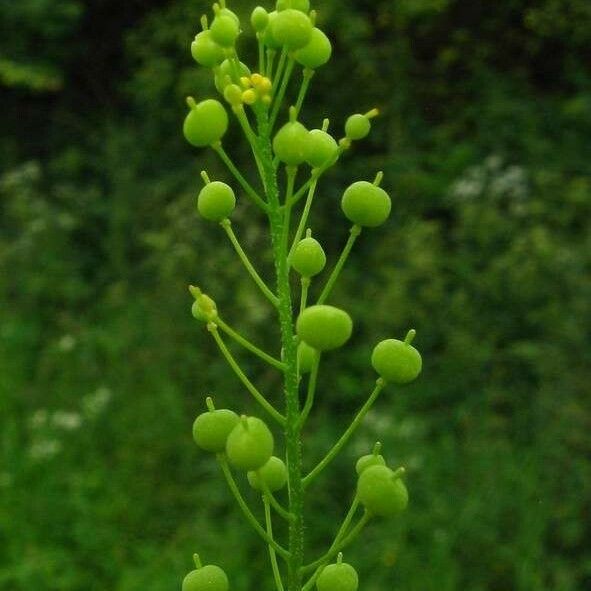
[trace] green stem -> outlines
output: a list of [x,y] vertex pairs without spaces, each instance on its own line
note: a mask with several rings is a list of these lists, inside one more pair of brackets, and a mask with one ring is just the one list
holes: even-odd
[[273,81],[273,68],[276,55],[276,51],[269,48],[266,52],[267,61],[266,70],[266,77]]
[[252,153],[256,163],[260,178],[264,183],[264,175],[261,164],[257,138],[251,126],[245,111],[242,105],[233,109],[247,139],[251,148]]
[[310,177],[294,194],[290,204],[294,205],[303,197],[313,182],[317,182],[320,177],[330,168],[336,163],[346,148],[341,143],[337,154],[337,158],[332,161],[329,160],[327,163],[318,168],[313,169]]
[[300,413],[297,366],[297,342],[294,333],[292,304],[289,277],[289,269],[284,231],[286,219],[280,203],[276,172],[273,166],[273,155],[270,136],[271,134],[267,111],[258,111],[262,159],[267,180],[266,185],[269,208],[268,212],[277,280],[278,307],[283,355],[282,360],[286,365],[284,376],[284,390],[286,405],[285,435],[288,476],[289,510],[293,517],[289,524],[289,545],[290,557],[288,561],[287,591],[301,591],[301,575],[300,570],[303,561],[304,533],[303,509],[304,501],[302,476],[301,434],[298,426]]
[[284,416],[275,409],[265,398],[243,372],[227,348],[223,340],[219,334],[217,327],[215,323],[210,322],[207,326],[208,329],[213,336],[221,352],[226,360],[237,376],[251,394],[264,409],[281,425],[285,425],[286,420]]
[[262,76],[266,76],[265,67],[265,47],[263,41],[263,36],[259,33],[257,36],[258,43],[259,61],[259,71]]
[[320,296],[318,299],[317,304],[322,304],[328,298],[341,271],[346,261],[357,238],[361,233],[362,228],[357,225],[353,225],[350,230],[350,235],[338,261],[337,262]]
[[274,99],[274,103],[271,117],[270,122],[270,129],[273,129],[284,97],[295,65],[295,58],[289,57],[287,66],[277,95]]
[[301,86],[299,91],[298,96],[295,107],[297,115],[299,115],[309,87],[311,79],[314,75],[315,71],[304,67],[303,73],[303,77]]
[[374,388],[374,389],[365,403],[361,408],[347,429],[326,455],[309,474],[304,477],[302,486],[307,487],[310,483],[334,458],[340,451],[348,441],[351,436],[358,427],[384,387],[386,383],[379,377]]
[[289,552],[281,546],[271,537],[268,534],[258,521],[251,511],[239,490],[230,469],[224,454],[218,454],[217,458],[223,473],[230,489],[237,502],[244,514],[247,520],[257,533],[281,556],[288,561],[290,557]]
[[314,401],[316,386],[321,354],[318,352],[312,366],[309,378],[306,400],[300,418],[300,428],[302,428],[306,420],[313,405]]
[[[283,584],[277,561],[275,550],[272,545],[269,544],[268,546],[271,565],[277,591],[284,591]],[[266,531],[270,539],[273,539],[272,520],[268,496],[263,495],[263,500],[265,513]]]
[[273,76],[272,81],[273,86],[272,89],[272,96],[274,97],[276,93],[278,85],[281,79],[285,65],[287,57],[287,49],[284,47],[281,52],[279,61],[277,67],[277,69]]
[[229,336],[242,346],[256,355],[269,364],[281,371],[285,371],[285,364],[262,350],[241,335],[231,327],[218,316],[215,323]]
[[289,254],[290,260],[293,255],[293,253],[303,234],[305,229],[314,197],[318,181],[318,178],[314,178],[309,186],[308,193],[304,207]]
[[300,309],[299,313],[302,314],[306,307],[307,303],[307,299],[309,287],[311,281],[309,277],[301,277],[301,292],[300,305]]
[[267,204],[263,201],[254,189],[243,176],[239,171],[229,156],[225,151],[220,142],[216,144],[212,144],[212,148],[216,151],[231,173],[236,179],[253,202],[264,211],[267,212],[268,208]]
[[315,572],[302,588],[302,591],[308,591],[313,586],[323,569],[329,561],[345,547],[351,543],[360,533],[372,517],[366,511],[363,516],[347,536],[332,549],[327,554],[321,564],[317,568]]
[[226,218],[219,223],[223,228],[228,236],[235,250],[243,264],[253,280],[267,299],[271,302],[274,307],[277,307],[279,302],[277,296],[273,294],[257,272],[242,248],[232,228],[230,219]]
[[291,513],[282,506],[273,494],[268,488],[265,488],[264,492],[268,499],[271,505],[280,516],[287,521],[291,521],[295,518]]
[[301,572],[307,572],[315,569],[333,556],[332,552],[338,553],[338,550],[335,551],[341,541],[345,536],[353,518],[359,506],[359,500],[356,494],[349,509],[339,529],[336,534],[332,543],[327,552],[321,557],[315,561],[303,567]]

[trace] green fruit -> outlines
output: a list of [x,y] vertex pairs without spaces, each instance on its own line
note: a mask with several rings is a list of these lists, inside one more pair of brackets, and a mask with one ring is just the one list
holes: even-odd
[[366,181],[358,181],[349,186],[344,192],[341,203],[342,210],[347,218],[354,223],[360,226],[371,227],[375,227],[384,223],[390,215],[391,207],[391,200],[387,193],[380,187]]
[[301,11],[305,13],[308,13],[310,9],[310,4],[309,0],[277,0],[276,5],[276,10],[279,12],[290,8]]
[[345,126],[345,133],[347,138],[351,140],[359,140],[364,138],[369,134],[371,127],[370,119],[366,116],[361,114],[354,114],[347,119]]
[[355,468],[358,475],[365,471],[369,467],[378,465],[385,466],[386,464],[384,457],[380,454],[374,454],[372,453],[361,457],[357,460]]
[[403,341],[395,339],[387,339],[377,344],[373,351],[371,359],[372,365],[379,375],[387,382],[391,382],[397,384],[406,384],[411,382],[417,378],[421,371],[422,367],[422,359],[420,353],[411,345]]
[[277,10],[272,12],[268,13],[268,23],[266,28],[264,32],[263,41],[264,44],[268,49],[277,50],[281,49],[282,45],[276,38],[273,31],[273,26],[278,14]]
[[281,459],[275,456],[273,456],[257,471],[249,471],[247,475],[248,480],[251,487],[258,491],[263,491],[262,481],[271,492],[275,492],[281,489],[286,485],[288,477],[287,467]]
[[274,444],[273,435],[267,426],[262,420],[255,417],[246,417],[244,415],[228,436],[226,444],[226,453],[229,461],[237,468],[249,471],[256,470],[265,465],[272,455]]
[[228,14],[220,13],[214,19],[211,25],[210,30],[212,39],[221,46],[226,48],[233,47],[240,32],[239,24],[235,18]]
[[238,415],[229,409],[217,409],[208,411],[199,415],[195,420],[193,426],[193,437],[195,442],[198,446],[206,451],[217,453],[225,451],[227,439],[230,433],[240,421]]
[[228,217],[235,208],[236,200],[234,192],[230,186],[225,183],[219,181],[215,181],[207,184],[202,188],[198,196],[197,206],[200,214],[206,219],[212,221],[219,222]]
[[330,165],[334,163],[338,157],[338,145],[336,141],[331,135],[324,131],[319,129],[314,129],[309,132],[308,141],[307,159],[306,160],[311,167],[318,168],[324,165]]
[[372,515],[386,517],[391,517],[401,512],[407,507],[408,501],[408,493],[406,487],[399,477],[397,477],[391,469],[386,466],[376,465],[367,468],[360,474],[357,487],[357,494],[360,502]]
[[318,354],[317,350],[311,347],[305,342],[301,341],[298,346],[298,352],[297,350],[299,368],[300,374],[304,374],[310,372]]
[[206,565],[187,574],[182,583],[182,591],[229,591],[229,581],[224,571],[219,567],[215,565]]
[[297,333],[301,340],[305,342],[312,347],[320,351],[328,350],[340,347],[350,338],[352,331],[352,321],[349,315],[344,311],[335,307],[327,305],[314,305],[304,310],[297,320],[296,327]]
[[250,77],[251,72],[247,65],[241,62],[239,62],[237,74],[234,64],[228,59],[226,59],[221,64],[215,75],[214,82],[216,89],[223,95],[225,90],[228,85],[233,83],[238,84],[240,77]]
[[210,297],[205,294],[201,294],[196,299],[192,305],[192,315],[198,320],[205,322],[215,321],[217,317],[217,307],[214,301]]
[[312,277],[318,274],[324,269],[326,262],[326,256],[322,247],[318,241],[311,237],[308,237],[301,240],[297,245],[291,259],[291,265],[298,273],[304,277]]
[[269,22],[269,16],[266,10],[262,6],[258,6],[251,12],[251,24],[254,30],[258,33],[263,32],[267,26]]
[[210,30],[206,30],[197,35],[191,45],[191,53],[196,62],[205,67],[213,68],[223,62],[224,58],[224,53],[223,48],[212,39]]
[[332,53],[332,46],[328,37],[319,29],[314,27],[311,32],[310,37],[306,45],[297,50],[294,54],[295,60],[301,65],[314,70],[328,62]]
[[350,564],[342,562],[326,566],[322,571],[317,580],[316,584],[318,591],[357,591],[358,587],[358,576],[356,571]]
[[210,145],[220,140],[226,132],[228,127],[228,116],[226,111],[219,101],[212,99],[208,99],[196,104],[192,103],[191,109],[184,121],[183,130],[184,135],[188,142],[197,147],[202,147]]
[[273,149],[275,154],[281,161],[290,166],[297,166],[305,162],[308,155],[308,148],[309,132],[302,124],[296,121],[290,121],[283,126],[277,133],[273,141]]
[[271,24],[273,37],[279,42],[281,46],[285,46],[292,51],[303,47],[309,42],[313,28],[309,17],[302,12],[297,10],[289,8],[277,13],[278,14]]

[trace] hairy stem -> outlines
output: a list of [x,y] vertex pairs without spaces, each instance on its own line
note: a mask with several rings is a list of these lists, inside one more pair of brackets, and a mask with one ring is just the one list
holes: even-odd
[[289,228],[285,227],[289,219],[281,208],[276,172],[274,167],[270,136],[271,134],[267,109],[258,111],[259,133],[263,167],[265,172],[269,220],[277,281],[276,293],[279,300],[278,308],[283,355],[282,360],[286,367],[284,375],[286,456],[288,472],[289,512],[294,516],[289,525],[289,547],[290,557],[288,561],[287,591],[301,591],[301,568],[303,560],[303,509],[302,462],[301,439],[299,426],[300,410],[298,391],[297,356],[297,344],[294,332],[292,302],[289,280],[289,267],[287,259],[287,242],[285,238],[289,233]]

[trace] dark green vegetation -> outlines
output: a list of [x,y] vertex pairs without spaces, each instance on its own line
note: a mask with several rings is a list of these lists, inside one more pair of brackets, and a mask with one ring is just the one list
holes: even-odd
[[[322,0],[320,22],[335,42],[332,64],[320,69],[302,119],[312,128],[329,115],[339,131],[352,103],[383,110],[370,133],[323,182],[311,222],[330,259],[346,239],[347,223],[339,209],[342,190],[354,180],[369,179],[381,168],[394,197],[392,220],[362,236],[331,301],[355,318],[351,349],[328,354],[306,445],[319,460],[366,394],[375,376],[370,364],[372,344],[415,328],[424,363],[421,379],[410,386],[386,390],[355,442],[311,488],[307,510],[316,512],[308,543],[322,550],[356,485],[355,460],[380,440],[388,463],[406,465],[410,509],[390,527],[372,524],[350,554],[365,591],[582,591],[591,585],[591,221],[591,4],[586,0],[399,0]],[[213,154],[189,149],[181,134],[186,95],[214,96],[208,74],[191,60],[189,46],[207,3],[198,1],[4,0],[0,1],[0,127],[0,589],[8,591],[159,591],[178,589],[196,551],[207,563],[219,557],[234,590],[271,589],[266,554],[243,522],[210,458],[192,442],[191,427],[205,393],[214,393],[219,407],[244,407],[248,400],[202,327],[191,315],[187,283],[197,282],[215,299],[223,316],[264,345],[276,342],[270,308],[247,279],[219,227],[199,219],[194,211],[203,167],[216,179],[228,179]],[[267,247],[264,232],[240,198],[233,222],[254,254]],[[275,388],[273,377],[248,355],[240,358],[265,392]],[[246,160],[245,146],[234,126],[226,145],[236,158]]]

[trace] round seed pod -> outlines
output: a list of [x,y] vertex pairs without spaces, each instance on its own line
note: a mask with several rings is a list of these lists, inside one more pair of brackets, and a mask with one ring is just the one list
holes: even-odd
[[193,102],[190,110],[184,122],[183,129],[184,135],[188,142],[197,147],[202,147],[210,145],[220,140],[226,132],[228,127],[228,115],[222,104],[218,101],[213,99],[208,99],[196,104]]
[[235,18],[228,14],[220,12],[214,19],[211,25],[210,30],[212,39],[221,46],[225,48],[233,47],[240,32],[239,24]]
[[249,471],[247,475],[248,481],[252,488],[258,491],[263,491],[263,487],[262,482],[271,492],[275,492],[281,489],[286,485],[288,477],[287,467],[281,459],[275,456],[273,456],[257,471]]
[[348,219],[359,226],[372,227],[376,227],[382,224],[388,219],[391,209],[391,201],[389,195],[380,187],[366,181],[358,181],[349,186],[345,191],[342,198],[341,205],[343,212]]
[[318,241],[311,237],[307,237],[299,241],[294,251],[291,261],[291,265],[298,273],[304,277],[312,277],[318,274],[324,269],[326,262],[326,256],[322,247]]
[[250,77],[251,72],[247,65],[241,62],[239,64],[239,68],[238,76],[236,76],[234,66],[230,60],[226,59],[222,63],[214,78],[214,83],[217,90],[223,95],[227,86],[232,83],[237,84],[240,77]]
[[225,183],[218,181],[214,181],[205,185],[201,190],[198,196],[197,207],[201,216],[210,221],[219,222],[228,217],[234,209],[236,204],[236,199],[233,189]]
[[300,374],[309,373],[318,354],[317,350],[311,347],[303,341],[301,341],[298,346],[298,351],[297,351],[299,367]]
[[315,349],[322,351],[337,348],[345,344],[350,337],[352,332],[352,321],[349,315],[344,311],[338,308],[327,305],[314,305],[304,310],[297,320],[296,329],[299,338]]
[[278,131],[273,140],[273,149],[276,156],[284,163],[290,166],[298,166],[306,161],[308,154],[308,148],[309,132],[302,124],[297,121],[289,121]]
[[262,467],[270,458],[273,452],[274,442],[273,435],[267,426],[262,420],[255,417],[246,417],[244,415],[228,436],[226,444],[226,452],[228,459],[236,468],[248,471],[256,470]]
[[276,38],[273,31],[274,29],[274,23],[277,17],[278,13],[277,11],[273,11],[268,14],[268,23],[263,36],[263,43],[268,49],[277,50],[281,49],[282,45]]
[[271,24],[273,37],[279,42],[281,46],[285,46],[290,50],[295,50],[305,46],[310,40],[312,29],[312,24],[309,17],[304,12],[289,8],[277,13],[276,17]]
[[223,48],[212,39],[210,30],[206,30],[197,35],[191,45],[191,54],[197,63],[205,67],[212,68],[220,64],[224,61],[224,53]]
[[345,126],[345,133],[347,138],[351,140],[359,140],[364,138],[369,134],[371,127],[371,123],[368,117],[362,114],[354,114],[347,119]]
[[229,591],[229,581],[224,571],[219,566],[213,565],[206,565],[187,574],[182,583],[182,591]]
[[276,5],[276,10],[279,12],[289,8],[293,9],[298,10],[307,14],[310,9],[310,4],[309,0],[277,0]]
[[320,129],[314,129],[309,132],[307,156],[307,162],[311,167],[316,168],[334,163],[338,157],[338,145],[335,139],[328,133]]
[[234,12],[226,7],[222,7],[216,15],[217,16],[228,16],[232,18],[238,26],[239,28],[240,26],[240,21],[238,15]]
[[193,424],[193,437],[196,444],[201,448],[209,452],[219,453],[225,450],[227,439],[230,433],[238,423],[240,419],[237,414],[228,409],[214,409],[198,415]]
[[397,384],[406,384],[415,380],[421,372],[422,366],[422,359],[420,353],[411,345],[403,341],[395,339],[387,339],[377,344],[373,351],[371,359],[372,365],[379,375],[387,382],[391,382]]
[[310,37],[306,45],[294,52],[294,57],[297,62],[303,66],[314,70],[328,62],[332,54],[332,45],[325,33],[315,26],[311,32]]
[[318,578],[316,584],[318,591],[357,591],[358,587],[358,576],[356,570],[350,564],[342,562],[328,565],[323,569]]
[[361,475],[367,468],[378,465],[385,466],[386,464],[384,457],[380,454],[372,454],[374,453],[362,456],[357,460],[355,468],[357,475]]
[[408,501],[408,492],[404,484],[399,477],[396,477],[393,471],[386,466],[376,465],[367,468],[361,473],[358,479],[357,492],[360,502],[372,515],[386,517],[391,517],[401,512],[407,507]]
[[198,320],[206,323],[211,321],[215,321],[218,315],[216,303],[210,297],[205,294],[200,294],[195,300],[192,305],[192,315]]
[[257,6],[251,13],[251,24],[254,30],[258,33],[263,32],[267,26],[269,22],[269,15],[265,9],[261,6]]

